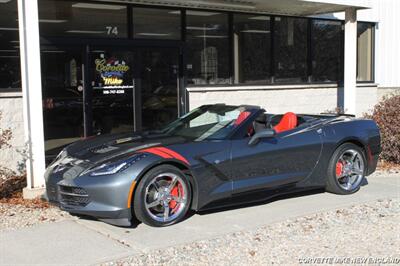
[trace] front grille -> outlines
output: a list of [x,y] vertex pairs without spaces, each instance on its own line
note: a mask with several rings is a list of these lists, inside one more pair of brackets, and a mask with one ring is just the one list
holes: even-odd
[[88,194],[85,189],[78,187],[59,185],[60,203],[64,205],[75,206],[81,206],[83,207],[87,205],[90,201],[89,195]]
[[47,196],[49,201],[53,202],[57,201],[57,191],[56,186],[52,185],[53,184],[48,184],[46,188],[47,192]]

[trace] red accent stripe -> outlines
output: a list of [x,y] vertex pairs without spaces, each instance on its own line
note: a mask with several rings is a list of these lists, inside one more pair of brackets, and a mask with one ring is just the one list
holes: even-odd
[[167,159],[176,159],[183,162],[188,165],[190,165],[190,162],[189,164],[188,160],[178,153],[170,149],[163,147],[156,147],[152,148],[149,148],[137,151],[143,153],[149,153],[160,156],[161,157]]
[[161,151],[157,148],[147,148],[149,149],[145,149],[138,151],[144,153],[149,153],[157,155],[163,158],[170,159],[174,157],[172,156],[171,155]]
[[186,158],[185,158],[180,154],[170,149],[163,147],[158,147],[157,149],[170,155],[174,158],[187,164],[187,165],[191,165],[190,164],[187,160]]

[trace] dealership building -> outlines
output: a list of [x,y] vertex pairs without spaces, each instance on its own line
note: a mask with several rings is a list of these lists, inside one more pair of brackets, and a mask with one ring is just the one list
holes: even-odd
[[11,128],[13,135],[10,148],[1,148],[0,165],[19,171],[26,164],[28,186],[24,192],[28,198],[43,190],[45,166],[65,145],[89,136],[126,131],[138,131],[159,128],[192,109],[204,104],[216,103],[260,105],[273,114],[291,111],[299,113],[319,113],[340,110],[359,116],[368,111],[385,95],[400,89],[400,78],[398,65],[400,61],[398,25],[400,25],[400,1],[394,0],[110,0],[0,0],[0,95],[1,129]]

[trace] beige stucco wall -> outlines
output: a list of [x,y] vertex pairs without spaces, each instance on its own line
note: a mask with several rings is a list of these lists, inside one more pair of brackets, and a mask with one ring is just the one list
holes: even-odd
[[[223,103],[236,105],[241,104],[257,105],[265,108],[268,112],[275,113],[283,113],[289,111],[300,113],[305,113],[316,114],[328,111],[333,111],[339,105],[343,90],[334,85],[316,85],[300,86],[297,85],[293,86],[278,86],[256,87],[245,87],[203,88],[188,88],[190,109],[206,104],[219,103]],[[373,108],[378,99],[377,88],[374,84],[357,88],[357,98],[356,111],[358,117]]]
[[378,90],[378,98],[381,99],[385,96],[391,95],[394,94],[400,94],[400,87],[379,87]]
[[0,152],[0,166],[6,167],[10,169],[15,171],[22,170],[21,166],[23,162],[24,138],[23,111],[22,96],[18,93],[0,93],[0,110],[2,113],[2,119],[0,122],[0,128],[5,129],[9,128],[12,130],[13,136],[10,142],[12,148],[2,148]]

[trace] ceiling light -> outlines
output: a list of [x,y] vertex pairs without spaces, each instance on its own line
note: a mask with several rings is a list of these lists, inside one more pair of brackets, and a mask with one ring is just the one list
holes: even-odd
[[220,35],[198,35],[194,37],[198,38],[228,38],[228,36]]
[[270,17],[268,16],[256,16],[254,17],[249,17],[249,19],[254,20],[264,20],[269,21],[270,19]]
[[64,23],[68,21],[66,20],[61,20],[45,19],[39,19],[39,22],[44,23]]
[[99,31],[83,30],[67,30],[66,33],[72,33],[87,34],[103,34],[106,32],[104,31]]
[[76,3],[71,5],[73,6],[71,7],[78,8],[96,9],[114,10],[119,10],[126,9],[126,7],[125,6],[117,5],[96,4],[88,3]]
[[65,51],[59,50],[44,50],[40,52],[44,53],[65,53]]
[[256,33],[267,34],[271,32],[268,30],[243,30],[240,32],[245,33]]
[[0,3],[7,3],[11,1],[12,0],[0,0]]
[[172,34],[168,33],[137,33],[134,35],[147,36],[168,36]]
[[[199,11],[191,10],[187,10],[186,13],[186,15],[193,16],[211,16],[218,15],[221,13],[211,12]],[[175,14],[180,15],[180,11],[172,11],[168,13],[172,14]]]
[[187,26],[186,29],[191,30],[202,30],[206,31],[213,30],[217,30],[218,27],[217,26],[209,27],[201,27],[191,26]]
[[5,31],[17,31],[18,29],[19,28],[14,28],[0,27],[0,30]]
[[249,9],[253,9],[257,8],[253,5],[238,3],[232,3],[214,2],[215,1],[212,2],[204,0],[185,0],[184,3],[186,4],[205,5],[212,7],[216,7],[216,6],[224,8],[230,8]]
[[15,41],[10,41],[10,43],[19,43],[19,40],[13,40]]

